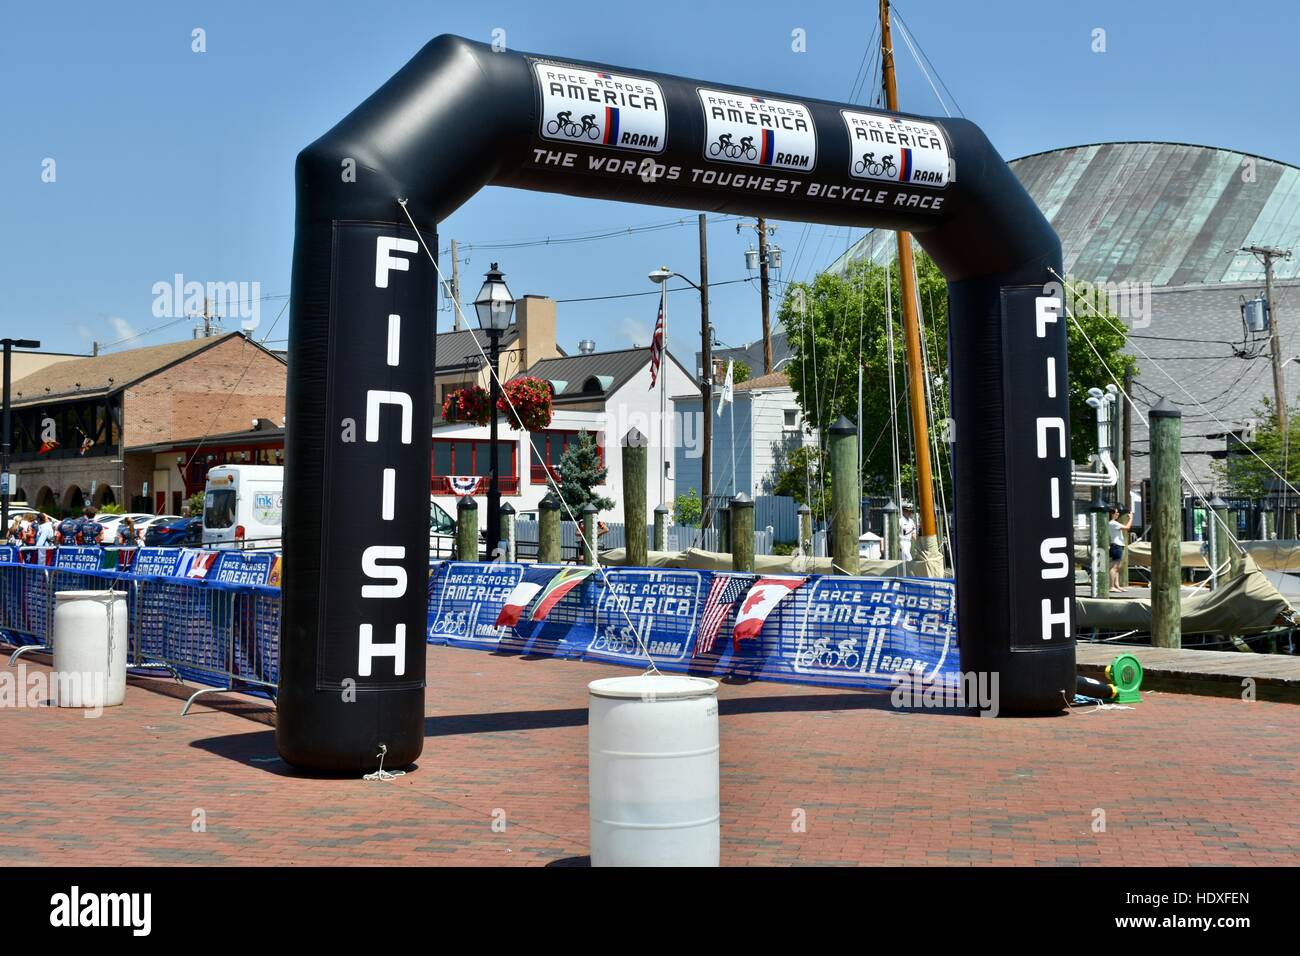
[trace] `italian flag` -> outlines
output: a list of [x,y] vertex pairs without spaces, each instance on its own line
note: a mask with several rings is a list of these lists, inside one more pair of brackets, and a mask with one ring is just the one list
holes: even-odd
[[808,580],[801,576],[769,576],[760,578],[750,589],[736,613],[736,620],[733,631],[733,642],[737,647],[741,640],[753,639],[758,636],[766,619],[782,600]]

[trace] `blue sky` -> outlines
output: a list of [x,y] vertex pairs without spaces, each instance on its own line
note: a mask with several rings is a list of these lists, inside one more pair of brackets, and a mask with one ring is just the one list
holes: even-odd
[[[571,4],[373,0],[69,3],[56,8],[7,0],[0,9],[0,88],[5,89],[0,156],[0,330],[40,338],[49,350],[82,351],[154,328],[152,285],[180,273],[192,281],[259,282],[264,300],[259,335],[274,343],[287,335],[287,314],[271,329],[289,288],[295,154],[373,91],[431,37],[447,31],[488,42],[499,27],[509,47],[837,100],[848,99],[877,18],[875,2],[687,2]],[[980,124],[1006,157],[1105,139],[1158,139],[1224,146],[1293,163],[1300,161],[1300,126],[1288,117],[1295,77],[1294,9],[1289,3],[1129,2],[1049,3],[902,0],[899,11],[967,117]],[[513,291],[568,299],[653,291],[645,273],[661,263],[698,276],[695,216],[683,210],[685,226],[589,243],[488,250],[472,244],[603,231],[676,219],[670,210],[490,188],[444,222],[440,238],[464,242],[462,280],[470,298],[490,260],[499,260]],[[588,335],[604,350],[647,340],[656,302],[650,296],[560,305],[559,339],[568,349]],[[785,280],[803,279],[832,260],[861,231],[779,223]],[[723,342],[736,345],[760,336],[757,282],[715,287],[711,314]],[[754,234],[723,221],[710,226],[710,274],[714,282],[745,278],[743,252]],[[942,107],[896,36],[902,109],[942,116]],[[685,357],[698,348],[698,299],[679,292],[670,305],[670,348]],[[119,346],[150,344],[189,335],[184,320]],[[206,30],[207,53],[191,52],[193,28]],[[807,53],[791,51],[794,29],[806,30]],[[1106,30],[1106,53],[1091,51],[1096,28]],[[57,179],[42,183],[42,162],[54,158]]]

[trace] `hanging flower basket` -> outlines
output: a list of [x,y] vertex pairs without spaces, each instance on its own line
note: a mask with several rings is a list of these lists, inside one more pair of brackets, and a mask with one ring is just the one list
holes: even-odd
[[442,409],[443,418],[448,421],[457,421],[485,425],[489,423],[491,404],[489,393],[480,385],[470,385],[448,393],[443,402]]
[[498,401],[498,409],[504,413],[512,426],[523,431],[535,432],[546,428],[551,424],[553,388],[550,382],[536,377],[520,377],[504,384],[504,394]]

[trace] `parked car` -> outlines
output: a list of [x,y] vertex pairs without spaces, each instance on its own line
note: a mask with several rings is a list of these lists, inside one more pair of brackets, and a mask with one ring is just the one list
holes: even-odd
[[169,523],[154,522],[145,530],[144,545],[151,547],[165,547],[198,546],[202,544],[202,517],[196,516],[177,519]]
[[164,514],[166,515],[154,515],[143,521],[136,521],[136,527],[142,538],[149,528],[154,525],[168,524],[180,520],[182,516],[178,515]]
[[149,519],[151,515],[144,513],[106,514],[96,514],[96,520],[103,528],[98,542],[103,545],[111,545],[116,543],[116,538],[119,526],[125,517],[131,517],[138,527],[141,521]]

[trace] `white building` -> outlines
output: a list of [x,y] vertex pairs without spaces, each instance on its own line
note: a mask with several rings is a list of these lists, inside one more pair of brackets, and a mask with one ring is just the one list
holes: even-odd
[[[660,437],[660,388],[666,384],[669,396],[695,393],[699,404],[699,389],[692,376],[668,353],[659,387],[650,388],[649,350],[641,348],[549,358],[533,363],[526,374],[551,381],[555,389],[552,423],[545,431],[529,433],[512,429],[502,417],[499,424],[502,502],[509,502],[520,515],[534,512],[550,488],[546,472],[558,479],[557,465],[564,450],[584,430],[594,434],[608,474],[606,484],[596,490],[616,503],[614,510],[601,515],[604,521],[622,521],[623,482],[620,442],[633,426],[648,439],[647,523],[653,522],[653,510],[660,502],[658,464],[668,460],[664,496],[671,509],[675,487],[672,449],[678,445],[679,431],[669,400],[664,444]],[[483,507],[488,485],[489,462],[489,426],[445,421],[433,429],[433,493],[437,501],[453,516],[458,499],[451,489],[451,477],[481,477],[475,496]]]
[[[711,487],[713,494],[731,496],[742,491],[751,498],[771,493],[778,476],[786,468],[789,454],[801,446],[817,446],[817,432],[805,430],[803,415],[785,372],[775,372],[734,385],[734,402],[719,404],[720,384],[714,387]],[[676,468],[678,487],[683,493],[690,489],[701,490],[701,457],[684,447],[676,450]],[[697,390],[672,397],[677,415],[684,420],[696,420],[701,413],[702,395]]]

